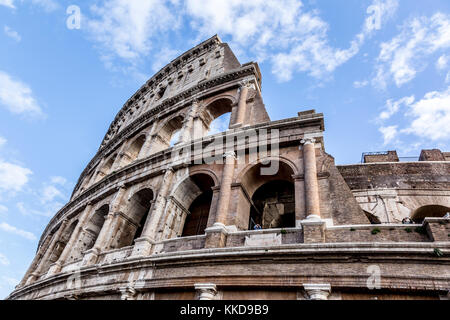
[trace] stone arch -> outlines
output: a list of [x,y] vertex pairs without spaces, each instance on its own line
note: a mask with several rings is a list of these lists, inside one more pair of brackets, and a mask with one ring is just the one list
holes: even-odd
[[[212,122],[217,119],[226,114],[230,114],[230,119],[227,128],[229,127],[233,120],[231,114],[232,116],[233,108],[236,103],[236,99],[231,95],[225,94],[227,95],[220,95],[209,101],[202,106],[198,113],[198,117],[200,120],[196,127],[197,131],[202,131],[202,136],[207,134],[210,131]],[[196,136],[200,135],[197,132]]]
[[[239,217],[241,228],[244,228],[244,224],[248,222],[248,228],[251,229],[258,223],[263,229],[272,228],[280,228],[295,227],[295,184],[293,176],[297,175],[297,168],[292,162],[286,159],[270,157],[259,160],[245,167],[237,177],[235,185],[239,185],[243,192],[236,194],[241,204],[247,204],[236,207],[237,215]],[[261,169],[269,159],[272,161],[277,161],[278,171],[275,175],[261,175]]]
[[189,174],[189,176],[182,180],[174,187],[169,199],[166,209],[166,221],[163,227],[163,238],[170,238],[174,236],[191,236],[204,234],[204,231],[208,224],[213,206],[213,189],[217,184],[217,176],[208,170],[199,170]]
[[167,119],[160,125],[159,125],[152,138],[152,146],[151,153],[155,153],[166,149],[170,147],[171,140],[175,133],[179,131],[183,127],[184,116],[180,114],[176,114],[171,117]]
[[146,134],[141,134],[132,140],[127,149],[123,154],[121,158],[120,167],[123,167],[133,162],[138,159],[138,157],[147,138]]
[[[51,265],[57,261],[61,255],[70,238],[78,223],[78,219],[72,219],[74,220],[70,221],[60,235],[59,239],[55,239],[56,243],[49,257],[48,261],[45,262],[45,266],[43,268],[43,273],[47,273]],[[62,227],[61,225],[60,228]]]
[[133,194],[128,201],[124,213],[126,217],[121,220],[117,235],[115,237],[115,242],[113,245],[114,248],[120,248],[133,245],[135,239],[140,237],[146,222],[150,214],[151,206],[154,195],[153,190],[149,188],[143,188]]
[[426,205],[421,207],[420,207],[414,211],[411,215],[411,219],[415,222],[418,223],[422,223],[423,219],[427,217],[435,217],[439,218],[443,217],[448,213],[450,213],[450,207],[439,205]]
[[94,183],[98,182],[99,181],[104,177],[111,173],[118,154],[117,153],[114,153],[105,160],[101,167],[96,174]]
[[72,261],[76,261],[82,257],[84,252],[94,247],[96,241],[104,224],[106,217],[109,213],[109,204],[107,203],[100,204],[91,212],[86,224],[82,229],[79,237],[77,242],[72,250],[71,255],[68,262]]

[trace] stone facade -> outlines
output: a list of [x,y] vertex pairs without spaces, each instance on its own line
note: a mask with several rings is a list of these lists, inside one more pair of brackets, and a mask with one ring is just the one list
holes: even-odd
[[[450,165],[447,152],[423,151],[419,162],[400,163],[396,153],[368,156],[365,164],[336,166],[333,157],[324,151],[324,116],[312,110],[299,112],[296,117],[272,122],[266,112],[261,93],[261,75],[257,63],[240,64],[228,46],[215,36],[176,58],[154,76],[129,99],[113,121],[97,153],[82,173],[70,200],[51,220],[41,237],[36,255],[23,279],[8,299],[115,299],[132,300],[195,299],[206,300],[229,299],[434,299],[447,298],[450,287],[450,219],[444,216],[450,205]],[[231,113],[228,130],[214,135],[208,134],[212,122],[225,113]],[[407,216],[414,220],[412,224],[401,224]],[[172,140],[178,130],[179,138],[174,144]]]

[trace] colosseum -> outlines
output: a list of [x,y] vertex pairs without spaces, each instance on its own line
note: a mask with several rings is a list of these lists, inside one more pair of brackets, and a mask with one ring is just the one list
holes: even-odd
[[[96,154],[81,174],[70,200],[51,220],[41,236],[36,255],[23,279],[7,299],[60,300],[64,299],[149,300],[304,300],[407,299],[450,299],[450,153],[437,150],[422,150],[419,160],[401,161],[395,151],[364,154],[360,164],[336,166],[332,156],[325,152],[324,115],[313,110],[301,110],[291,118],[271,122],[261,96],[261,74],[257,62],[240,63],[227,44],[214,36],[176,58],[147,81],[124,105],[110,126]],[[229,126],[225,132],[210,134],[213,120],[229,113]]]

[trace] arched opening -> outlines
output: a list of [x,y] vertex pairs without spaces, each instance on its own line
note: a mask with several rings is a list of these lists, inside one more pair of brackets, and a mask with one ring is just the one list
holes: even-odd
[[172,217],[166,221],[163,237],[168,238],[176,236],[192,236],[204,234],[208,221],[213,195],[212,187],[216,184],[210,175],[203,173],[197,173],[185,179],[176,189],[172,194],[171,200],[168,204],[168,217]]
[[84,252],[90,249],[94,246],[97,239],[104,224],[106,217],[109,212],[109,205],[105,204],[96,210],[91,216],[85,227],[83,229],[79,239],[75,245],[71,253],[71,257],[69,258],[68,262],[72,261],[76,261],[82,257]]
[[209,127],[208,135],[212,135],[226,131],[229,127],[230,126],[230,122],[231,112],[227,112],[218,117],[212,121]]
[[135,139],[129,148],[127,154],[130,159],[130,162],[135,161],[138,157],[141,150],[146,140],[146,136],[144,135],[142,135]]
[[212,190],[207,190],[197,197],[193,202],[189,208],[189,215],[187,216],[185,224],[183,230],[182,236],[191,236],[204,234],[206,229],[211,205],[212,197]]
[[151,206],[151,202],[153,199],[153,191],[147,188],[142,190],[141,190],[132,196],[126,209],[125,213],[128,219],[123,221],[124,226],[120,229],[120,233],[117,238],[117,243],[116,248],[120,248],[133,245],[135,239],[141,237],[144,226],[150,213]]
[[413,213],[411,217],[414,222],[417,223],[422,223],[425,217],[436,217],[440,218],[443,217],[448,213],[450,213],[450,208],[445,206],[437,205],[427,205],[419,208]]
[[262,229],[295,227],[295,189],[293,177],[294,172],[291,166],[284,161],[272,160],[276,162],[278,169],[277,173],[273,175],[261,175],[262,169],[275,164],[271,163],[267,165],[260,163],[254,165],[244,174],[241,180],[241,187],[245,190],[244,194],[248,195],[248,197],[241,200],[247,202],[248,206],[241,205],[238,211],[241,210],[238,214],[243,217],[247,217],[248,225],[249,230],[254,230],[256,225],[259,225]]
[[44,275],[49,270],[50,266],[58,260],[61,255],[71,236],[79,220],[75,220],[62,232],[59,239],[56,239],[56,243],[50,255],[49,259],[45,262],[45,266],[43,270]]
[[95,183],[99,181],[110,173],[116,159],[117,155],[117,153],[115,153],[108,159],[98,172],[95,178]]
[[271,181],[258,188],[252,197],[253,204],[251,208],[249,225],[249,229],[253,230],[256,224],[260,225],[262,229],[295,227],[295,208],[294,185],[292,182],[280,180],[274,180],[276,181]]
[[203,121],[199,121],[198,127],[202,128],[196,128],[197,134],[195,135],[199,135],[199,132],[205,135],[211,135],[222,132],[226,131],[229,127],[231,122],[232,102],[230,99],[223,98],[215,101],[208,105],[203,111],[201,115]]
[[[168,148],[172,146],[179,140],[179,131],[181,130],[183,123],[183,116],[178,116],[168,121],[158,132],[157,132],[153,138],[152,142],[152,146],[151,153],[155,153]],[[176,141],[175,139],[176,136]]]

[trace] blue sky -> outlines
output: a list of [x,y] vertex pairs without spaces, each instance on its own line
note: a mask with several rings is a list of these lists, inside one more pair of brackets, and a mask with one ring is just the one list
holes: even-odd
[[[5,297],[24,274],[35,253],[38,239],[52,215],[67,201],[72,189],[84,167],[94,155],[110,123],[125,101],[150,77],[161,67],[179,54],[217,33],[223,41],[228,42],[242,63],[258,60],[263,74],[263,97],[269,114],[273,120],[295,116],[298,111],[313,108],[325,114],[326,151],[335,157],[337,164],[358,163],[362,152],[398,149],[399,156],[417,156],[422,148],[439,148],[450,151],[450,4],[447,0],[347,0],[343,1],[297,0],[229,0],[148,1],[104,0],[100,1],[0,0],[0,297]],[[72,5],[78,6],[81,14],[80,29],[69,28],[67,9]]]

